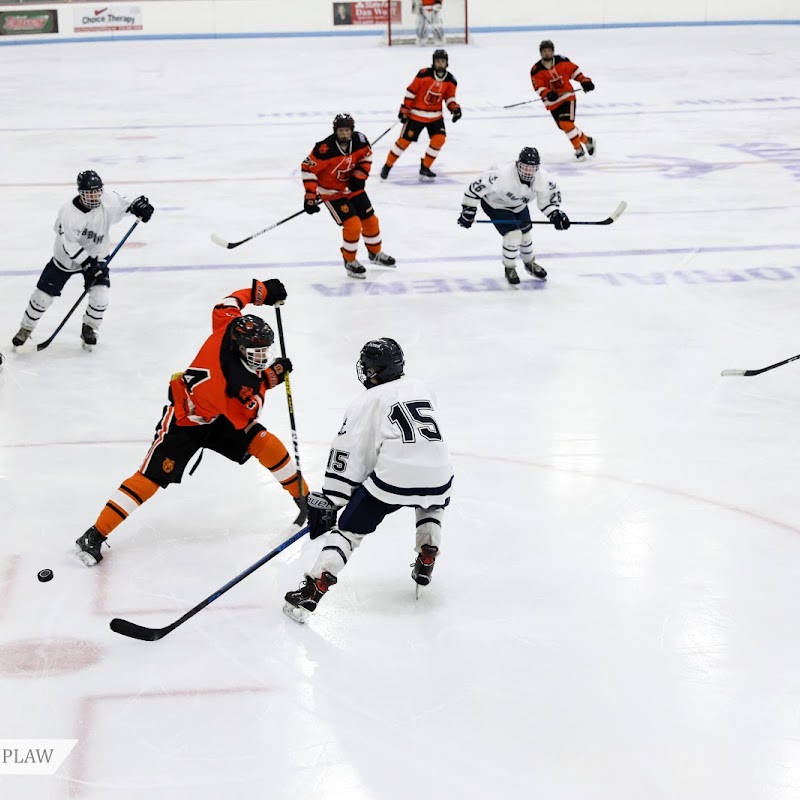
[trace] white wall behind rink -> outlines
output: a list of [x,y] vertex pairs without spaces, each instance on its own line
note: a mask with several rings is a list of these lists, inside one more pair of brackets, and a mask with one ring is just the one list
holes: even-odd
[[[82,9],[89,13],[98,6],[55,3],[0,5],[0,11],[29,11],[37,9],[58,9],[59,33],[46,35],[0,36],[0,44],[39,44],[54,40],[143,38],[154,37],[264,35],[367,35],[383,32],[376,26],[334,26],[332,22],[332,0],[146,0],[142,2],[108,3],[109,9],[139,6],[142,14],[142,30],[134,32],[99,32],[77,33],[73,30],[75,9]],[[753,22],[800,23],[800,0],[702,0],[575,0],[557,5],[537,3],[532,0],[469,0],[469,25],[473,32],[511,28],[540,30],[560,27],[651,24],[686,24]]]

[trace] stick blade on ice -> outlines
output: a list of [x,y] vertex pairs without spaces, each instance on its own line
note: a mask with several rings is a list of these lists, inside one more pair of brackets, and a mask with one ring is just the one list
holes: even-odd
[[721,372],[721,376],[743,376],[747,374],[747,370],[733,369],[726,369]]
[[229,242],[223,239],[213,232],[210,237],[212,242],[221,247],[228,249],[230,249],[231,246]]

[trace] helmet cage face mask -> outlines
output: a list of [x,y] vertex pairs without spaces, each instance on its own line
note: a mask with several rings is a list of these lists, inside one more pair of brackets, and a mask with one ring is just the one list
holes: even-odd
[[96,208],[100,206],[103,193],[103,187],[93,189],[79,189],[79,195],[80,199],[84,206],[90,209]]
[[253,315],[246,315],[235,322],[232,332],[232,339],[242,361],[251,370],[259,371],[268,367],[275,359],[272,348],[274,341],[274,333],[269,325],[260,318]]
[[520,180],[527,183],[531,183],[539,169],[539,165],[524,163],[520,161],[517,161],[517,169]]
[[266,369],[275,359],[272,346],[269,345],[256,347],[247,347],[240,344],[239,349],[240,356],[245,365],[254,370],[259,371]]

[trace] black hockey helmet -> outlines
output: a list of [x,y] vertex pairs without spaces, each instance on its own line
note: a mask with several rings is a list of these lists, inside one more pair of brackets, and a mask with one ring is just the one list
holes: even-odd
[[543,49],[551,49],[554,53],[555,49],[554,44],[552,40],[546,39],[540,42],[539,48],[540,56]]
[[362,347],[356,367],[359,381],[367,388],[395,380],[404,375],[404,354],[399,344],[393,339],[384,337],[379,339],[369,341]]
[[533,180],[541,162],[540,156],[537,149],[532,147],[523,147],[519,154],[516,164],[519,177],[522,182],[529,183]]
[[235,320],[230,326],[231,347],[241,358],[246,365],[257,370],[263,370],[274,360],[270,351],[275,338],[273,328],[261,318],[255,315],[245,315]]
[[102,180],[97,172],[93,170],[86,170],[79,173],[77,177],[77,188],[82,203],[89,209],[96,208],[101,205],[101,199],[103,191],[103,184]]
[[447,51],[443,49],[438,49],[434,51],[432,58],[432,68],[435,68],[435,61],[438,59],[445,59],[445,67],[449,66],[449,59]]
[[348,113],[339,113],[334,118],[332,127],[335,133],[339,128],[348,128],[352,131],[354,131],[354,118]]

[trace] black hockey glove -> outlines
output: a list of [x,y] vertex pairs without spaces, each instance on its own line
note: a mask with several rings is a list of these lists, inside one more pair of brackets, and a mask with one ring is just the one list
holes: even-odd
[[319,203],[319,198],[315,195],[307,194],[305,197],[303,210],[308,214],[314,214],[320,212]]
[[462,228],[470,228],[475,219],[477,211],[477,207],[466,206],[462,206],[462,210],[457,222]]
[[144,223],[148,223],[154,213],[154,208],[149,202],[148,198],[144,196],[140,196],[134,200],[128,208],[127,211],[133,214]]
[[100,273],[100,263],[97,257],[93,256],[88,256],[81,264],[81,268],[83,273],[92,277],[94,277]]
[[557,209],[549,214],[549,221],[554,225],[557,230],[565,230],[570,227],[571,223],[565,212]]
[[401,121],[406,121],[409,117],[409,110],[406,106],[401,106],[398,113],[398,119]]
[[337,508],[330,500],[327,496],[319,492],[311,492],[307,497],[309,536],[312,540],[331,530],[335,526],[338,512]]
[[277,279],[269,279],[262,281],[254,279],[252,285],[252,305],[280,305],[287,299],[287,293],[285,288],[281,281]]
[[462,111],[460,105],[455,105],[452,109],[452,122],[455,123],[459,121],[462,117]]
[[271,389],[284,381],[286,374],[292,372],[292,363],[290,359],[283,357],[279,357],[268,367],[262,373],[268,389]]
[[595,88],[595,84],[590,80],[588,80],[580,83],[581,86],[584,92],[592,92]]
[[356,192],[365,189],[365,179],[358,178],[354,176],[349,179],[348,183],[348,187],[351,192]]
[[552,90],[546,94],[546,100],[549,102],[554,102],[558,100],[559,96],[558,92]]

